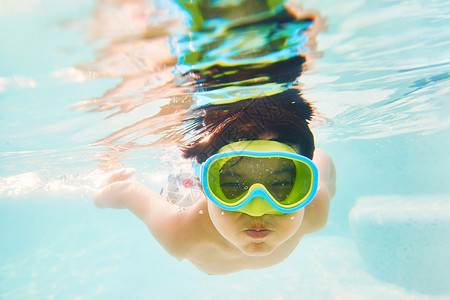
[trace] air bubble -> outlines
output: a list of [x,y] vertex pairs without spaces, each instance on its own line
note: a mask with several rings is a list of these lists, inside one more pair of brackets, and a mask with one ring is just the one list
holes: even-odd
[[222,210],[221,215],[224,215],[224,212]]
[[199,213],[201,215],[203,215],[203,210],[200,210]]
[[291,220],[294,220],[295,218],[295,216],[291,217]]

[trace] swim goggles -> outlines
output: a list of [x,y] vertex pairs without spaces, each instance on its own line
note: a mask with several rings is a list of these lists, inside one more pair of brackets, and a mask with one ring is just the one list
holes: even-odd
[[243,212],[252,216],[260,216],[266,214],[278,214],[294,212],[308,205],[316,194],[318,185],[318,169],[310,159],[296,153],[294,149],[286,144],[274,141],[258,140],[254,141],[242,141],[229,144],[219,149],[218,153],[210,157],[203,164],[193,163],[195,176],[199,178],[206,196],[215,204],[225,210]]

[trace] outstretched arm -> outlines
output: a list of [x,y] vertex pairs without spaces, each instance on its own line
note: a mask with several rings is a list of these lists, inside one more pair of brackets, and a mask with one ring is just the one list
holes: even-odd
[[103,183],[104,186],[97,191],[94,195],[94,203],[97,207],[102,208],[129,209],[129,210],[143,221],[145,222],[149,219],[151,212],[151,203],[155,201],[154,198],[161,197],[148,187],[147,187],[134,180],[128,179],[134,174],[134,170],[130,169],[123,169],[112,172]]
[[192,222],[192,210],[196,206],[180,210],[178,206],[170,203],[150,188],[134,180],[128,179],[135,173],[127,169],[123,169],[114,172],[109,175],[105,182],[105,186],[97,191],[94,196],[94,204],[100,208],[105,208],[128,209],[145,223],[153,235],[164,248],[171,254],[176,257],[182,257],[186,256],[190,249],[191,245],[185,238],[192,235],[192,226],[188,225]]

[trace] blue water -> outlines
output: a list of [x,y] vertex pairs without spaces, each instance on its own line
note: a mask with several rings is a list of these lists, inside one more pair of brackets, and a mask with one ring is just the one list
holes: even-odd
[[[225,276],[207,276],[185,261],[179,262],[168,255],[151,236],[144,225],[128,211],[98,210],[90,201],[96,182],[99,157],[105,149],[89,145],[122,128],[155,113],[162,100],[107,119],[109,111],[89,112],[72,108],[84,100],[99,97],[122,81],[118,76],[89,77],[76,67],[98,57],[100,49],[111,42],[109,38],[89,40],[86,36],[96,3],[91,1],[78,1],[30,0],[0,5],[0,150],[0,299],[343,299],[449,299],[450,265],[447,250],[450,245],[450,197],[448,148],[450,148],[448,70],[450,59],[448,34],[450,6],[446,1],[316,1],[305,3],[306,9],[319,12],[325,19],[328,29],[318,35],[318,57],[302,76],[304,96],[313,103],[320,115],[313,123],[317,147],[326,150],[334,159],[338,173],[338,192],[333,200],[328,225],[321,232],[305,237],[295,252],[282,264],[265,270],[247,271]],[[154,159],[162,156],[157,150],[136,149],[120,157],[121,164],[137,168],[136,177],[155,189],[161,189],[165,163]],[[161,13],[154,22],[161,22],[169,16],[160,4]]]

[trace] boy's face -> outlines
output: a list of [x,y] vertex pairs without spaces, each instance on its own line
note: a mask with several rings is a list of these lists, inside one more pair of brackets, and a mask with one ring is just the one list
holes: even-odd
[[[298,231],[303,219],[304,209],[289,214],[273,214],[269,213],[256,217],[240,212],[225,211],[217,206],[212,202],[208,200],[208,207],[211,220],[220,234],[246,254],[250,256],[259,256],[269,254]],[[274,197],[283,199],[290,193],[295,177],[295,167],[292,161],[284,159],[232,158],[221,168],[220,181],[222,190],[228,198],[234,198],[240,195],[254,183],[261,183],[271,190]]]

